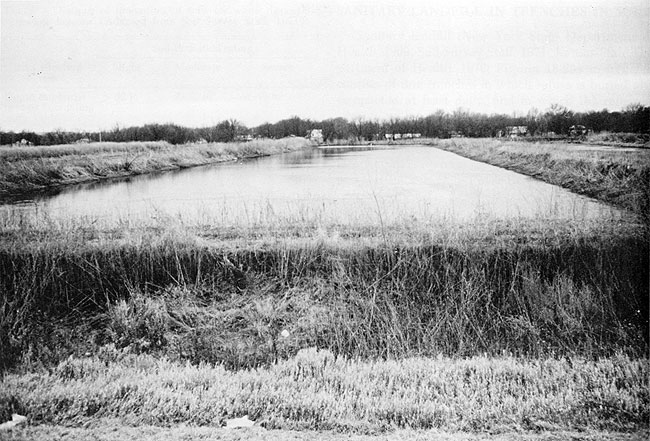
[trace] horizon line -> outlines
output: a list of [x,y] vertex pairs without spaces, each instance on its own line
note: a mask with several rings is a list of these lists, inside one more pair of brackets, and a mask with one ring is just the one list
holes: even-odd
[[525,118],[534,110],[543,116],[555,105],[562,107],[575,114],[582,114],[605,111],[610,112],[623,112],[632,106],[650,107],[650,105],[637,100],[628,104],[620,109],[613,110],[607,107],[601,109],[575,110],[558,103],[552,103],[543,110],[533,106],[526,111],[516,110],[509,113],[501,112],[482,112],[463,107],[458,107],[452,110],[447,110],[440,108],[426,114],[415,114],[398,116],[376,117],[357,116],[353,117],[333,116],[321,119],[301,116],[294,114],[279,119],[274,122],[267,120],[258,124],[249,125],[237,118],[224,118],[217,122],[210,124],[197,125],[185,124],[171,121],[159,122],[152,121],[139,124],[116,122],[110,128],[88,129],[75,128],[71,129],[55,128],[49,130],[29,129],[5,129],[0,126],[0,132],[27,133],[43,134],[60,132],[65,133],[91,133],[108,132],[118,129],[123,129],[133,127],[141,127],[149,125],[172,125],[187,129],[197,129],[214,127],[226,121],[235,121],[248,129],[253,129],[268,124],[272,125],[277,123],[295,118],[307,121],[320,122],[341,118],[349,122],[359,120],[383,123],[393,119],[425,118],[443,112],[444,115],[452,115],[456,112],[465,112],[472,115],[493,116],[505,116],[511,118]]

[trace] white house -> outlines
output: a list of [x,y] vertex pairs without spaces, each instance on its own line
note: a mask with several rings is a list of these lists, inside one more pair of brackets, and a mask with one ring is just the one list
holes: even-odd
[[309,139],[316,142],[321,143],[324,141],[323,136],[322,129],[312,129],[309,136]]

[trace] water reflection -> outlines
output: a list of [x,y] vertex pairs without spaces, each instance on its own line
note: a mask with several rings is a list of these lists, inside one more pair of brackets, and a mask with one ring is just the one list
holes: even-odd
[[409,146],[393,148],[314,148],[288,154],[237,162],[134,177],[124,180],[71,187],[54,196],[34,199],[33,203],[54,218],[86,216],[114,219],[174,216],[214,218],[226,223],[264,222],[275,217],[300,222],[308,219],[332,222],[373,222],[412,217],[440,216],[467,219],[479,216],[507,217],[584,218],[617,215],[614,209],[548,184],[502,169],[473,161],[431,147]]

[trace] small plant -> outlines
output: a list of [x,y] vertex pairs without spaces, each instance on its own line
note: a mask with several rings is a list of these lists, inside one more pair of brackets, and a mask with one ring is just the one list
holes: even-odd
[[136,352],[144,352],[159,349],[167,344],[166,334],[169,328],[170,318],[164,300],[147,296],[136,290],[127,300],[119,300],[110,306],[106,315],[109,338],[113,341],[118,348],[130,347]]

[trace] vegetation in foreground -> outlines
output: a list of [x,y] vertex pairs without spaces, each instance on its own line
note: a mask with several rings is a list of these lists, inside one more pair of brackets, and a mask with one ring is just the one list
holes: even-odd
[[491,164],[525,174],[568,189],[573,192],[595,198],[607,203],[623,208],[642,216],[646,221],[650,221],[650,149],[597,149],[565,143],[534,143],[488,139],[472,139],[462,138],[434,142],[435,146],[471,159]]
[[180,364],[146,355],[131,355],[109,347],[92,357],[70,358],[49,372],[36,375],[6,375],[0,399],[4,410],[27,414],[34,423],[81,425],[91,419],[105,417],[119,418],[123,424],[144,424],[161,425],[180,424],[222,426],[226,419],[247,415],[264,428],[273,428],[373,433],[403,428],[470,432],[587,429],[627,431],[645,429],[649,417],[648,378],[650,372],[647,361],[618,356],[593,361],[581,358],[529,360],[509,357],[492,358],[477,356],[468,359],[424,358],[378,361],[351,360],[324,350],[308,349],[269,367],[249,370],[229,371],[220,366]]
[[143,225],[99,225],[78,220],[58,221],[10,210],[0,215],[0,360],[4,374],[0,396],[0,420],[15,412],[28,415],[32,422],[79,425],[96,418],[112,417],[130,423],[220,425],[226,419],[247,414],[267,427],[373,433],[396,428],[477,431],[593,430],[648,431],[648,316],[649,244],[647,227],[624,218],[554,222],[546,220],[476,221],[469,226],[410,220],[380,225],[322,225],[318,222],[281,222],[241,229],[205,219],[203,224],[186,225],[170,219]]
[[648,430],[648,244],[641,226],[614,224],[476,225],[461,233],[453,227],[392,225],[374,237],[359,238],[361,227],[335,231],[291,230],[279,241],[277,229],[238,234],[239,241],[202,228],[166,226],[102,231],[71,223],[59,228],[13,225],[6,218],[0,248],[0,327],[4,375],[0,396],[0,410],[6,419],[13,412],[29,416],[31,423],[79,426],[103,417],[118,418],[122,423],[164,425],[183,423],[220,426],[225,419],[247,415],[267,428],[332,430],[367,433],[403,428],[454,431],[584,430],[637,431]]
[[44,147],[0,147],[0,199],[23,194],[49,190],[59,186],[92,181],[195,166],[292,151],[311,145],[310,141],[302,138],[289,138],[278,140],[264,140],[241,143],[224,143],[173,145],[163,142],[147,142],[75,144]]
[[[72,353],[92,352],[104,344],[163,353],[173,359],[219,363],[234,369],[263,365],[296,353],[301,348],[315,346],[350,357],[373,358],[401,358],[411,356],[500,354],[504,351],[524,356],[580,355],[599,356],[621,351],[633,355],[647,355],[648,313],[648,240],[642,227],[613,221],[609,224],[514,224],[499,226],[480,224],[459,233],[455,227],[442,224],[416,227],[412,224],[388,226],[373,238],[359,239],[360,229],[286,231],[287,238],[280,240],[278,229],[232,241],[232,233],[163,225],[138,232],[124,228],[102,232],[84,224],[67,224],[58,231],[44,224],[42,228],[9,227],[7,219],[0,248],[0,330],[4,335],[1,351],[5,368],[22,361],[52,365]],[[285,328],[293,335],[281,352],[274,339]]]
[[89,421],[81,427],[45,424],[25,427],[18,431],[11,432],[12,441],[31,441],[37,439],[43,441],[56,441],[63,439],[70,441],[120,441],[124,440],[155,441],[195,440],[210,441],[236,441],[244,439],[248,441],[324,441],[328,440],[365,441],[488,441],[561,441],[565,440],[580,441],[645,441],[650,435],[650,431],[646,430],[631,432],[600,431],[587,429],[542,431],[482,432],[448,432],[441,430],[397,429],[379,433],[341,433],[334,431],[267,430],[260,426],[234,430],[226,428],[217,428],[213,426],[195,426],[183,424],[164,426],[145,425],[131,426],[124,425],[118,418],[98,418]]

